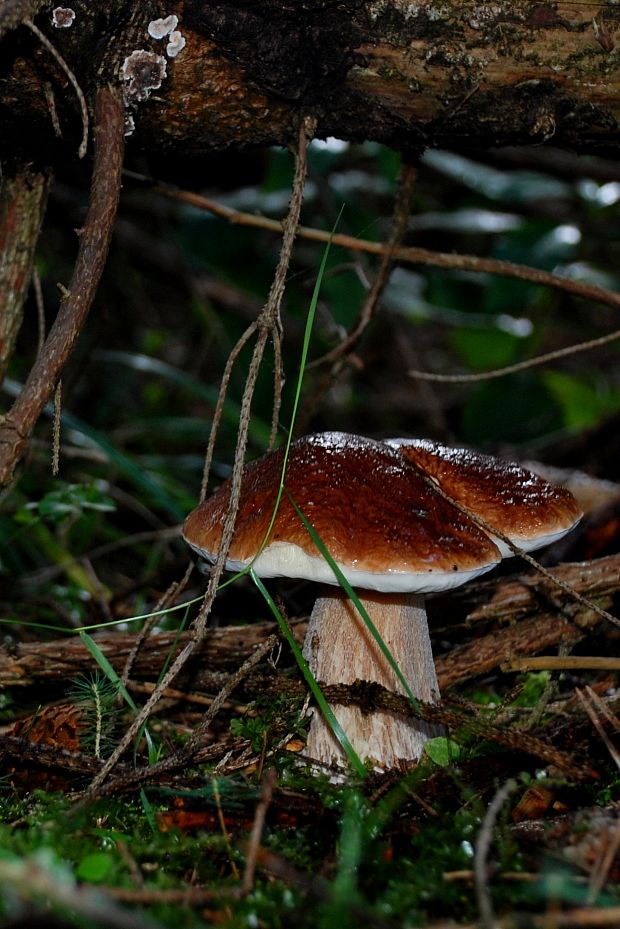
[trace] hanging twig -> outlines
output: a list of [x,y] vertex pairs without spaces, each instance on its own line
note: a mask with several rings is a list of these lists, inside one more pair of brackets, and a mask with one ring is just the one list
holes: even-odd
[[498,538],[507,545],[512,553],[528,563],[540,574],[549,580],[555,586],[569,595],[572,600],[579,603],[620,628],[620,619],[603,609],[581,594],[555,574],[547,569],[531,555],[512,541],[506,534],[455,499],[447,493],[419,466],[412,462],[413,467],[417,470],[420,476],[433,492],[440,495],[461,513],[473,522],[488,535]]
[[127,657],[121,678],[123,684],[127,685],[136,659],[140,650],[160,618],[159,613],[172,603],[184,590],[194,569],[194,564],[190,563],[180,581],[172,583],[155,605],[152,616],[146,620],[136,639],[132,649]]
[[96,91],[95,110],[95,149],[90,201],[71,282],[67,292],[63,297],[57,316],[47,338],[42,352],[33,365],[23,390],[0,426],[0,485],[9,481],[16,463],[25,451],[30,434],[59,379],[92,304],[107,256],[120,193],[124,140],[124,114],[120,88],[103,86]]
[[[231,491],[228,511],[224,522],[220,546],[203,601],[192,628],[192,638],[177,656],[155,690],[126,731],[115,749],[91,784],[85,798],[91,799],[117,762],[130,745],[166,689],[173,681],[197,646],[204,638],[207,620],[215,598],[233,534],[240,494],[251,409],[251,403],[266,343],[270,333],[279,323],[279,313],[302,202],[306,168],[306,155],[309,138],[314,130],[314,124],[305,122],[300,129],[296,166],[295,181],[289,212],[284,225],[286,231],[277,268],[267,304],[256,323],[258,337],[249,367],[241,405],[239,427],[231,483]],[[246,334],[249,339],[253,332],[248,330]]]
[[82,138],[78,151],[78,157],[83,158],[86,154],[88,142],[89,122],[88,110],[85,98],[80,86],[73,72],[59,52],[40,29],[30,20],[25,19],[24,23],[34,34],[41,43],[57,62],[66,75],[73,87],[76,93],[80,108],[83,129]]
[[62,401],[62,382],[59,378],[54,394],[53,422],[52,423],[52,476],[57,477],[59,473],[60,445],[61,443],[61,423]]

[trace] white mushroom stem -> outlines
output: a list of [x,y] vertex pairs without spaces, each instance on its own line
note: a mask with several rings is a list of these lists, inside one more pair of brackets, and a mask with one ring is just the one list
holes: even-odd
[[[316,679],[323,684],[352,683],[357,679],[378,682],[393,692],[404,693],[402,686],[356,608],[341,589],[334,587],[314,604],[303,652]],[[415,594],[386,594],[365,590],[357,592],[362,603],[396,662],[415,697],[425,702],[436,703],[440,696],[434,664],[423,597]],[[392,768],[419,759],[428,740],[442,733],[442,729],[417,719],[408,720],[382,709],[368,714],[353,706],[336,705],[331,708],[359,757],[382,769]],[[345,757],[340,745],[319,711],[315,709],[305,754],[329,764],[343,765]]]

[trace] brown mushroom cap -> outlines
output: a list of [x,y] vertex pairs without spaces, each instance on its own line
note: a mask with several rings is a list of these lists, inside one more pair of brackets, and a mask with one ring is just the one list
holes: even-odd
[[[487,535],[432,489],[422,475],[398,451],[381,442],[341,433],[323,433],[298,439],[291,444],[284,485],[352,586],[388,591],[425,592],[457,586],[494,566],[501,559],[498,549]],[[259,576],[287,576],[338,584],[337,579],[299,518],[286,494],[282,497],[270,536],[264,540],[273,514],[283,463],[283,450],[277,450],[248,465],[244,471],[238,515],[226,568],[239,571],[251,563]],[[182,532],[187,542],[208,560],[215,561],[230,496],[229,480],[188,516]]]
[[[397,438],[386,440],[386,444],[396,449],[411,463],[432,478],[446,494],[509,538],[512,542],[525,550],[530,550],[544,546],[561,537],[577,523],[583,514],[571,493],[565,489],[552,485],[542,478],[515,464],[460,448],[450,448],[430,440]],[[493,538],[503,556],[513,553],[502,540]]]

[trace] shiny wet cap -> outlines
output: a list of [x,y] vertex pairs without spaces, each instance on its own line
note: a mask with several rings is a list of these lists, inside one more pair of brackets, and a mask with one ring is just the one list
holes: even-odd
[[[384,443],[344,433],[332,432],[302,437],[291,444],[285,477],[285,488],[271,532],[266,538],[274,509],[284,458],[282,449],[267,454],[244,468],[238,515],[226,567],[236,572],[252,564],[259,577],[284,576],[338,584],[329,563],[320,554],[289,499],[289,494],[312,526],[352,586],[387,592],[426,592],[453,588],[492,568],[502,557],[491,538],[433,489],[431,483],[396,449]],[[216,559],[230,496],[230,481],[226,482],[187,517],[182,534],[191,547],[212,563]]]
[[[554,485],[516,464],[461,448],[451,448],[430,440],[397,438],[386,440],[386,444],[400,453],[411,464],[429,477],[450,497],[504,535],[517,546],[528,551],[550,544],[563,536],[574,527],[583,515],[576,500],[568,490]],[[496,536],[492,536],[503,557],[511,555],[513,550]]]

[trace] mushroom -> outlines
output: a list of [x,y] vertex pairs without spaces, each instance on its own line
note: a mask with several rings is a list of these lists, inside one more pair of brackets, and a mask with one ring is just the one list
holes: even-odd
[[[269,533],[284,461],[283,450],[271,452],[245,467],[235,528],[225,567],[236,572],[251,565],[260,577],[287,576],[320,582],[324,585],[312,611],[303,651],[316,678],[325,684],[375,681],[395,692],[404,692],[400,682],[358,612],[342,590],[328,561],[321,556],[289,498],[303,513],[358,596],[399,667],[413,695],[426,702],[437,702],[439,695],[424,605],[424,594],[458,586],[492,568],[502,559],[499,543],[432,487],[444,481],[446,494],[450,494],[450,456],[406,440],[391,440],[385,443],[342,433],[323,433],[300,438],[291,444],[286,468],[284,493]],[[416,719],[406,720],[384,710],[368,712],[354,706],[337,706],[332,709],[359,757],[382,769],[419,759],[425,743],[441,730]],[[228,480],[186,518],[182,534],[191,547],[212,563],[216,558],[231,491]],[[342,749],[324,719],[315,712],[306,749],[308,756],[333,764],[343,764]],[[468,465],[477,497],[485,501],[485,477],[470,459]],[[577,518],[577,507],[565,491],[560,491],[567,511],[563,531],[568,531]],[[550,485],[536,477],[537,501]],[[432,463],[428,470],[422,462],[427,450]],[[512,494],[524,505],[527,494]],[[528,482],[533,476],[519,470]]]

